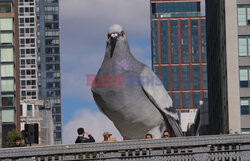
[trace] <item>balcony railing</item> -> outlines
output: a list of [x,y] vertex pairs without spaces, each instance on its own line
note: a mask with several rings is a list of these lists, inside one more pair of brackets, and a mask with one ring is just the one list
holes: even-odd
[[219,135],[217,136],[182,137],[165,139],[145,140],[139,140],[115,142],[89,143],[81,144],[35,147],[14,148],[4,149],[0,149],[0,160],[31,161],[47,161],[64,160],[93,161],[95,160],[116,161],[120,160],[125,161],[173,161],[171,160],[180,161],[217,161],[219,160],[250,161],[250,135]]

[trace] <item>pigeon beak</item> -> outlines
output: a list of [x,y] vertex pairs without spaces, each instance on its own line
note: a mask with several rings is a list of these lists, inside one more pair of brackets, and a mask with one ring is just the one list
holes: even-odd
[[111,58],[113,57],[113,53],[116,45],[117,37],[113,37],[115,38],[111,37],[111,56],[110,54]]

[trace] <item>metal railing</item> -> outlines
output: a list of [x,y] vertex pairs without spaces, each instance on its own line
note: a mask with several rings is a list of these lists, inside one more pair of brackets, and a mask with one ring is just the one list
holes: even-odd
[[70,161],[93,161],[97,160],[110,161],[119,161],[117,160],[126,161],[221,161],[219,160],[228,161],[250,161],[250,135],[215,135],[213,136],[184,137],[164,139],[146,140],[139,140],[115,142],[90,143],[67,145],[61,145],[38,147],[30,147],[16,148],[0,149],[0,160],[5,161],[47,161],[65,160]]

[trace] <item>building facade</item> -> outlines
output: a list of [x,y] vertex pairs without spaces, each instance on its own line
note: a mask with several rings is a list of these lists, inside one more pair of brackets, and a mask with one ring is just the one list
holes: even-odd
[[35,0],[31,0],[27,1],[23,0],[19,0],[18,9],[20,10],[18,11],[19,17],[19,33],[20,55],[20,90],[21,100],[39,99],[38,98],[38,83],[37,76],[38,78],[37,69],[37,33],[36,8],[36,4]]
[[61,79],[60,56],[60,44],[59,13],[59,0],[37,0],[37,15],[38,33],[37,31],[38,39],[38,77],[39,99],[47,101],[50,105],[52,109],[52,114],[54,125],[54,138],[55,144],[62,144],[62,115],[61,92]]
[[18,37],[19,37],[18,30],[18,16],[17,12],[18,8],[18,0],[0,0],[0,56],[1,66],[0,64],[1,72],[0,76],[1,88],[1,103],[0,114],[1,116],[0,133],[2,137],[0,139],[0,143],[3,147],[7,140],[7,136],[8,132],[15,129],[20,130],[20,101],[19,66],[19,46]]
[[43,102],[45,101],[37,100],[22,100],[21,103],[20,121],[21,125],[21,130],[25,130],[25,124],[38,124],[39,145],[43,146],[46,145],[52,145],[54,144],[53,137],[53,127],[52,114],[51,109]]
[[[194,119],[195,115],[194,111],[196,111],[199,106],[200,99],[201,100],[208,97],[207,82],[207,64],[206,41],[206,24],[204,7],[202,7],[205,1],[195,0],[151,0],[152,38],[152,63],[154,72],[161,78],[166,89],[172,98],[173,102],[173,106],[177,108],[181,113],[181,122],[183,131],[186,131],[187,124]],[[183,118],[189,118],[188,121]],[[189,116],[185,114],[189,112]]]
[[239,65],[240,85],[240,96],[241,116],[241,130],[242,134],[250,134],[250,108],[249,110],[250,104],[250,86],[249,82],[250,78],[250,13],[250,0],[237,0],[238,23],[238,41],[239,47],[238,51],[239,61]]
[[206,3],[207,33],[207,46],[208,78],[208,86],[209,90],[208,94],[209,118],[209,134],[215,134],[241,133],[240,99],[239,80],[239,71],[238,36],[237,11],[237,7],[236,0],[207,0]]

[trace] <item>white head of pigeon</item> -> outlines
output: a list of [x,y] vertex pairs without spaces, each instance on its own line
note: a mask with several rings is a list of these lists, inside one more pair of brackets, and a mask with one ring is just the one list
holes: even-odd
[[121,39],[125,40],[126,38],[125,39],[125,34],[122,28],[119,24],[115,24],[111,26],[110,26],[108,30],[108,42],[106,43],[110,44],[111,48],[110,56],[111,58],[113,57],[113,53],[118,39],[121,40]]

